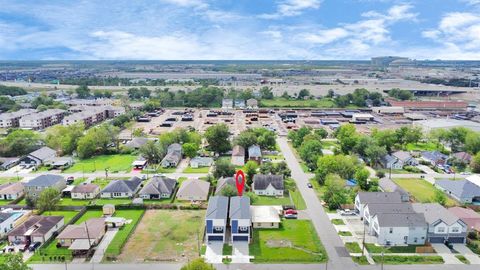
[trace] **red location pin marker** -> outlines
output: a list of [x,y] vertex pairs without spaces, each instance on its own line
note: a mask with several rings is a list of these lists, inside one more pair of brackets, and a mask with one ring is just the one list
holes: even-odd
[[242,196],[245,184],[245,176],[243,171],[242,170],[238,170],[235,176],[237,191],[239,196]]

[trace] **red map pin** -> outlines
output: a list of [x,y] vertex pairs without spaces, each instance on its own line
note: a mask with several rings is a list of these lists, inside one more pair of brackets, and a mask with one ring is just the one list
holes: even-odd
[[243,171],[242,170],[238,170],[235,176],[237,191],[239,196],[242,196],[245,184],[245,176]]

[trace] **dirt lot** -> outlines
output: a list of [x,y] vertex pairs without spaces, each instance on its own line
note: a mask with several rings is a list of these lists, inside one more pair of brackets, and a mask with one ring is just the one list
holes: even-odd
[[197,234],[200,238],[200,246],[202,243],[205,211],[190,211],[148,210],[125,246],[122,253],[119,257],[119,261],[131,263],[150,261],[183,262],[199,257]]

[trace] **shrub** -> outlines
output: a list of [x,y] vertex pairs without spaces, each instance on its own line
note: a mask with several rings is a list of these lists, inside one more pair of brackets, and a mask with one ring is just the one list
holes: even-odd
[[376,174],[377,177],[380,178],[384,178],[385,177],[385,173],[382,171],[377,171]]

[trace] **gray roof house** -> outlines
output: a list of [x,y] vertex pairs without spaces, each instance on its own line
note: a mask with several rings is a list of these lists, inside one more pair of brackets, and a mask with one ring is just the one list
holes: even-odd
[[56,157],[56,151],[46,146],[32,152],[23,158],[21,159],[20,164],[23,165],[28,165],[39,166],[50,159],[52,159]]
[[182,158],[182,147],[179,143],[176,143],[172,144],[168,147],[166,156],[163,158],[161,162],[161,166],[165,168],[170,167],[176,167],[181,160]]
[[113,180],[101,191],[100,196],[102,198],[132,198],[136,193],[140,189],[142,181],[139,177],[133,177],[128,180]]
[[455,199],[461,203],[471,203],[476,201],[480,201],[480,187],[473,183],[467,180],[448,180],[436,180],[435,185],[436,187]]
[[370,203],[365,206],[363,219],[367,225],[371,223],[371,219],[377,214],[384,213],[392,213],[390,214],[399,213],[415,213],[411,204],[412,203]]
[[402,169],[404,165],[404,163],[399,160],[395,157],[391,155],[387,154],[381,158],[381,162],[383,167],[389,169]]
[[56,188],[59,192],[63,190],[66,186],[66,182],[64,177],[60,175],[44,174],[34,178],[28,182],[24,184],[26,196],[33,198],[37,198],[43,191],[48,188]]
[[146,199],[155,199],[170,198],[173,194],[177,181],[173,179],[162,176],[159,177],[155,176],[141,189],[139,193],[139,197]]
[[251,160],[255,161],[259,163],[261,163],[261,161],[262,155],[260,146],[256,145],[253,145],[248,148],[248,156],[249,160]]
[[364,210],[366,205],[372,203],[403,203],[401,194],[397,192],[358,192],[355,198],[355,210],[359,212],[361,218],[364,218]]
[[213,165],[214,161],[213,158],[209,157],[201,157],[197,156],[199,157],[195,157],[190,160],[190,166],[193,168],[205,167],[209,167]]
[[423,214],[414,212],[402,213],[378,213],[372,217],[371,234],[377,237],[377,244],[382,245],[394,246],[401,245],[399,246],[410,245],[421,245],[425,244],[428,226]]
[[205,218],[206,230],[206,236],[205,238],[207,242],[216,241],[226,242],[226,230],[228,214],[228,208],[229,198],[222,196],[212,196],[209,200]]
[[231,239],[232,243],[239,241],[250,243],[251,225],[252,225],[250,207],[250,198],[246,196],[236,196],[230,198],[230,203],[229,214],[231,230]]
[[422,151],[421,154],[421,158],[426,161],[435,166],[440,164],[444,164],[448,158],[448,156],[438,151]]
[[134,149],[138,149],[142,147],[144,145],[149,141],[154,141],[156,140],[152,138],[140,137],[136,137],[134,138],[125,144],[125,148],[126,147]]
[[[234,177],[221,177],[217,182],[216,188],[215,191],[215,195],[221,195],[222,191],[226,186],[231,186],[236,192],[237,190],[236,185],[236,181]],[[244,187],[244,192],[245,190],[245,185]]]
[[404,166],[408,165],[411,166],[415,166],[419,164],[417,160],[414,158],[412,156],[409,152],[405,151],[397,151],[393,153],[392,152],[392,156],[396,158],[397,160],[401,161],[404,165]]
[[256,174],[253,178],[252,188],[255,194],[259,195],[274,196],[283,196],[284,186],[283,175],[268,175]]
[[206,201],[208,197],[210,186],[209,182],[197,179],[190,179],[183,181],[176,195],[177,200],[198,201]]
[[461,244],[465,243],[467,232],[467,224],[438,203],[427,203],[425,204],[415,203],[411,205],[415,211],[424,215],[425,219],[428,224],[427,242],[432,243],[443,243],[447,241],[451,243],[457,243]]

